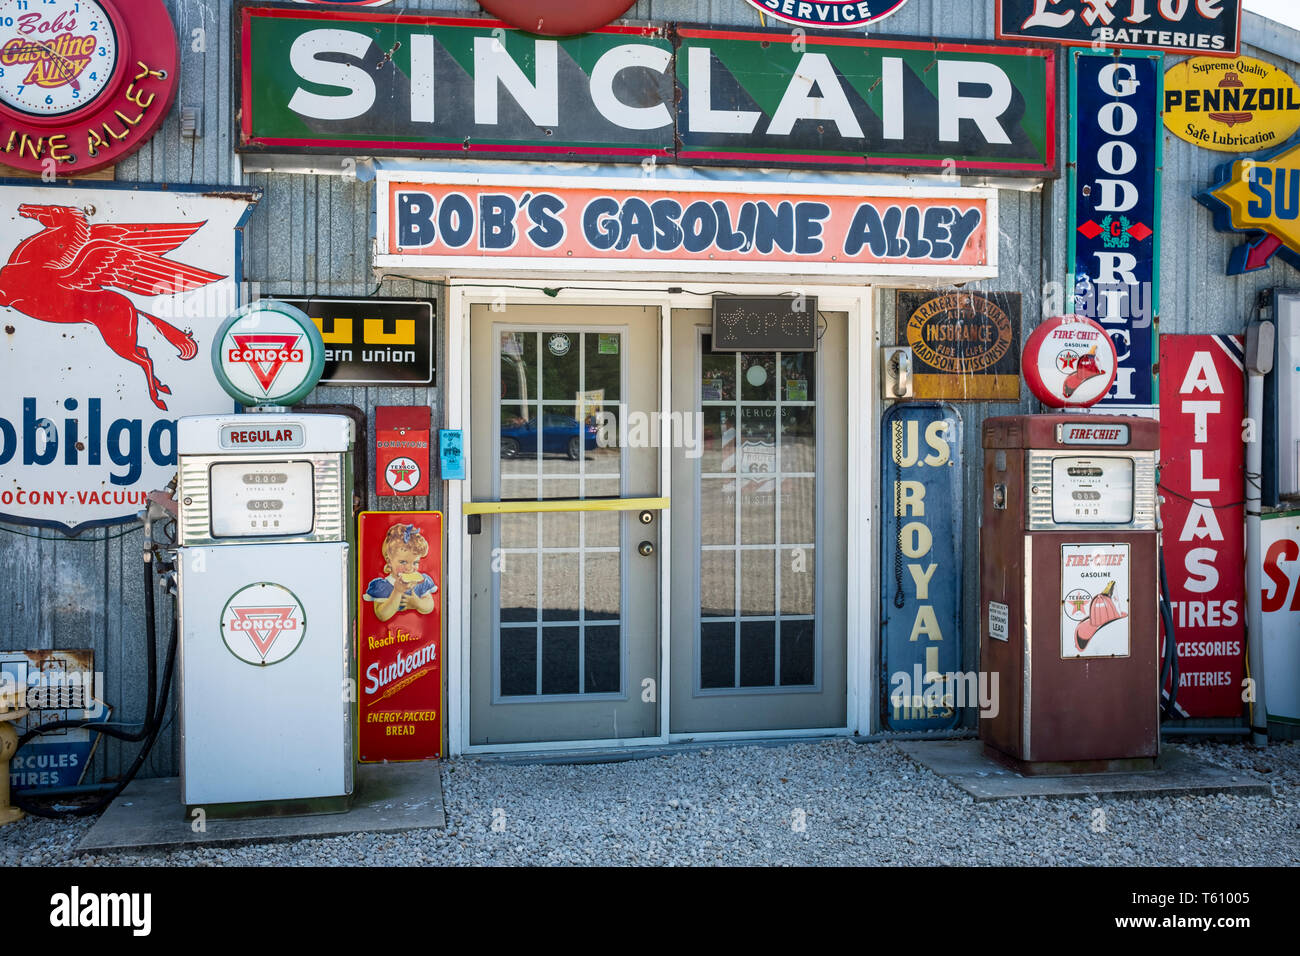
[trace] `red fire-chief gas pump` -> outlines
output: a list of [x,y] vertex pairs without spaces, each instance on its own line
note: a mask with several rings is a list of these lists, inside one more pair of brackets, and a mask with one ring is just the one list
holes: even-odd
[[1132,769],[1151,764],[1159,750],[1158,532],[1156,522],[1156,475],[1159,422],[1142,418],[1057,414],[990,418],[985,421],[981,553],[981,670],[998,676],[1000,702],[995,716],[980,721],[980,736],[986,745],[1030,773]]

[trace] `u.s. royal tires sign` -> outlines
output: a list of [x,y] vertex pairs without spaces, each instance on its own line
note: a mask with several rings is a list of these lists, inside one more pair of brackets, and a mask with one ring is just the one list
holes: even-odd
[[0,183],[0,321],[4,333],[0,363],[0,520],[52,527],[69,532],[135,518],[150,490],[163,487],[175,472],[175,419],[187,415],[229,412],[233,402],[222,390],[208,362],[212,333],[238,302],[239,230],[260,193],[207,187],[36,186]]

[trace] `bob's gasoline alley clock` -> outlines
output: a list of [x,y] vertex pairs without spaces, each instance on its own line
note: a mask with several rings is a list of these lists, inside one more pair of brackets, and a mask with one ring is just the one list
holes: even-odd
[[161,0],[0,0],[0,163],[26,171],[62,177],[89,172],[116,163],[140,147],[153,135],[168,113],[179,83],[179,53],[173,24]]

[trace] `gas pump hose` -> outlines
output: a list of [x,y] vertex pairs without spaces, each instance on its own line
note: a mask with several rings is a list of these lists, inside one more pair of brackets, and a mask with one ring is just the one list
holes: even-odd
[[1161,713],[1163,719],[1177,717],[1175,708],[1180,678],[1175,629],[1171,607],[1168,596],[1169,591],[1163,546],[1158,549],[1158,557],[1160,581],[1160,594],[1159,607],[1165,630],[1165,650],[1158,688],[1158,694],[1162,693],[1167,679],[1172,678],[1168,701],[1162,703]]
[[116,784],[103,784],[104,795],[93,804],[65,811],[57,811],[31,803],[22,792],[12,794],[11,803],[34,816],[49,818],[93,815],[103,810],[128,786],[150,753],[160,731],[169,698],[178,641],[178,629],[174,613],[168,652],[163,672],[161,697],[156,693],[157,663],[154,576],[158,555],[150,540],[145,549],[144,580],[146,613],[147,701],[144,723],[133,729],[126,729],[129,725],[109,723],[96,724],[86,719],[53,721],[30,729],[18,739],[18,751],[32,738],[61,729],[73,729],[92,726],[94,731],[128,742],[144,742],[134,761]]

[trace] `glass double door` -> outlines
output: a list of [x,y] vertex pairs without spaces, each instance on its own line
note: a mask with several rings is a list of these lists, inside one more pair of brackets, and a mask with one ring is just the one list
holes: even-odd
[[[661,735],[843,727],[846,719],[845,571],[846,329],[843,314],[823,314],[825,330],[816,353],[713,353],[707,309],[673,311],[670,408],[660,409],[660,309],[647,306],[474,306],[471,311],[472,501],[495,503],[471,539],[470,743],[484,745],[656,738]],[[663,673],[660,529],[671,519],[668,636],[672,674]],[[631,503],[669,495],[671,511]],[[668,727],[663,727],[662,690],[671,675]],[[670,485],[661,489],[660,454],[669,455]]]

